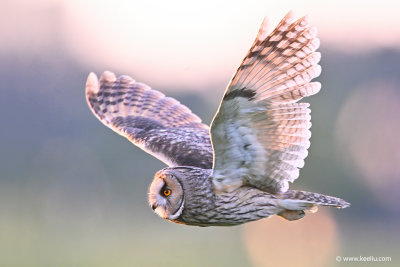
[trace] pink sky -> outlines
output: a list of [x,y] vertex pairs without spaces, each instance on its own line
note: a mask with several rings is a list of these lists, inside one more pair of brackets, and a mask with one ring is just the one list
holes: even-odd
[[314,0],[302,1],[289,0],[277,1],[220,1],[216,0],[190,1],[141,1],[123,0],[117,1],[95,0],[41,0],[33,2],[26,0],[22,0],[7,5],[0,13],[2,39],[0,50],[7,51],[11,49],[24,52],[28,50],[41,51],[52,45],[63,45],[81,62],[90,67],[111,70],[132,75],[148,83],[153,87],[188,87],[197,89],[216,84],[226,84],[251,45],[264,16],[268,16],[271,30],[289,10],[293,10],[298,17],[308,14],[312,25],[318,27],[322,46],[328,46],[357,53],[373,48],[385,46],[397,47],[400,40],[400,5],[398,1],[380,1],[376,0],[352,1],[341,0],[331,1],[318,1]]

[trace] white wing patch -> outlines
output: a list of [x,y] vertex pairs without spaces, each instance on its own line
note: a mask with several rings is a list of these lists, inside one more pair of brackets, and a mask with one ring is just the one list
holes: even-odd
[[308,26],[307,16],[293,22],[290,12],[268,37],[265,33],[265,23],[263,23],[256,40],[228,86],[223,99],[211,125],[211,134],[214,151],[214,162],[213,181],[217,191],[232,191],[242,185],[250,185],[269,192],[276,193],[285,192],[288,188],[288,183],[294,181],[299,175],[299,168],[304,167],[304,159],[307,155],[307,150],[310,145],[309,139],[311,135],[309,129],[311,125],[309,103],[295,103],[304,97],[317,93],[320,89],[320,83],[310,81],[319,75],[321,70],[318,64],[321,55],[314,51],[319,47],[319,41],[316,37],[317,30]]

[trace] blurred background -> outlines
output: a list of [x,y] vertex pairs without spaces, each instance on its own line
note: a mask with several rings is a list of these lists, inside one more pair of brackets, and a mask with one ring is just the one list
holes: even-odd
[[[392,257],[391,262],[368,262],[372,265],[399,266],[400,236],[400,145],[399,141],[400,123],[400,5],[398,1],[315,1],[220,1],[216,0],[190,1],[151,1],[59,0],[15,1],[1,0],[0,5],[0,111],[3,115],[0,133],[0,266],[157,266],[161,265],[195,266],[349,266],[353,264],[335,261],[337,256]],[[312,25],[318,26],[322,56],[322,74],[317,80],[323,84],[322,92],[308,99],[312,108],[312,143],[306,163],[293,187],[338,196],[352,203],[351,208],[340,210],[323,208],[316,214],[310,214],[300,221],[288,222],[276,217],[229,228],[204,228],[183,226],[164,221],[154,214],[147,204],[147,189],[154,173],[164,165],[102,125],[91,113],[85,101],[84,88],[88,73],[110,70],[118,75],[127,74],[177,99],[188,106],[206,122],[210,123],[226,85],[252,43],[264,16],[269,18],[271,30],[291,8],[298,17],[308,13]]]

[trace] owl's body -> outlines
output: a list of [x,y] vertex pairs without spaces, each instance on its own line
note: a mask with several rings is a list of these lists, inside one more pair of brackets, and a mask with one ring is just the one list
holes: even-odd
[[315,211],[317,206],[349,207],[348,203],[341,199],[316,193],[288,190],[289,184],[297,178],[308,152],[311,125],[309,104],[296,102],[304,97],[316,94],[320,89],[319,82],[309,82],[320,74],[320,54],[315,51],[319,45],[315,28],[309,27],[306,16],[294,22],[290,12],[268,37],[264,22],[253,45],[230,82],[210,127],[202,123],[200,118],[179,102],[127,76],[116,77],[112,72],[104,72],[99,81],[94,73],[89,74],[86,86],[87,101],[95,116],[107,126],[127,138],[136,145],[166,163],[169,167],[157,172],[149,189],[149,203],[153,210],[162,218],[182,224],[204,226],[224,226],[241,224],[275,215],[291,220],[303,218],[305,210]]
[[[194,167],[170,167],[157,172],[149,191],[149,195],[150,203],[159,203],[151,206],[159,216],[165,219],[178,223],[201,226],[231,226],[265,218],[276,214],[290,220],[296,220],[301,218],[305,215],[304,210],[312,209],[316,205],[321,205],[339,207],[346,207],[347,203],[341,199],[316,193],[292,190],[290,190],[282,194],[271,194],[251,186],[243,186],[232,192],[224,192],[216,193],[212,179],[212,169],[205,169]],[[163,200],[167,201],[166,197],[159,194],[163,187],[172,189],[173,194],[177,192],[185,192],[178,197],[179,201],[173,204],[171,208],[167,204],[163,205]],[[168,197],[173,200],[173,195]]]

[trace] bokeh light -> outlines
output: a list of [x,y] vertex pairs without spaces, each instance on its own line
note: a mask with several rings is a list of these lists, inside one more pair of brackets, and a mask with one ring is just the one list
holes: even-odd
[[322,207],[316,214],[307,213],[303,219],[289,222],[277,216],[251,223],[245,225],[243,233],[244,241],[251,260],[254,266],[264,267],[271,266],[328,266],[333,263],[338,252],[339,240],[336,224],[331,214]]
[[359,174],[358,176],[370,187],[371,191],[382,203],[389,211],[395,212],[399,212],[400,195],[398,191],[400,184],[400,145],[399,141],[400,123],[400,88],[396,84],[385,81],[377,81],[361,85],[351,93],[342,107],[337,121],[336,134],[336,139],[339,145],[338,156],[347,167]]

